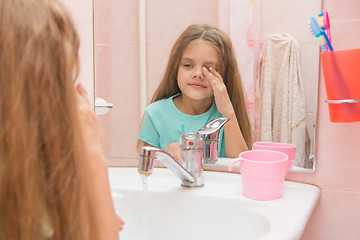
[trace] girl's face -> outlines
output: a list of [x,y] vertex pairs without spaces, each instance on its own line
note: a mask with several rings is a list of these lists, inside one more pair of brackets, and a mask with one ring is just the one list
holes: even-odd
[[178,66],[177,82],[183,96],[195,100],[203,100],[213,96],[213,90],[210,83],[203,73],[203,67],[209,68],[210,66],[217,70],[218,60],[218,54],[215,48],[210,44],[203,40],[199,39],[191,42],[185,49],[182,56],[179,67]]

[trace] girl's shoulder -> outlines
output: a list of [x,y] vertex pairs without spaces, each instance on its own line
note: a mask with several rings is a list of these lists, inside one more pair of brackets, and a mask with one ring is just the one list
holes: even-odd
[[171,97],[164,99],[159,100],[148,105],[145,110],[148,113],[156,112],[160,111],[162,112],[172,110],[173,106],[173,104],[172,100],[174,96],[171,96]]
[[146,107],[146,110],[149,111],[160,108],[164,107],[167,104],[168,100],[169,99],[162,99],[160,100],[159,100],[150,104]]

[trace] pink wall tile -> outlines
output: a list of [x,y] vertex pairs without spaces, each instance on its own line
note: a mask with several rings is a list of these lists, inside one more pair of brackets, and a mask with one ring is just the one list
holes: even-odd
[[217,25],[218,21],[218,14],[217,10],[218,4],[217,0],[199,0],[195,1],[191,0],[184,0],[180,1],[176,0],[169,0],[165,1],[161,0],[147,0],[147,41],[149,45],[158,44],[169,44],[169,40],[176,39],[180,34],[189,24],[196,23],[207,23]]
[[96,33],[97,43],[104,44],[119,44],[138,45],[138,1],[128,0],[107,0],[103,2],[103,0],[95,0],[96,7],[95,16],[95,29]]
[[360,48],[359,40],[360,38],[360,17],[359,15],[359,20],[355,21],[351,20],[337,20],[339,21],[334,20],[331,24],[331,39],[334,50],[342,50],[349,49]]
[[147,97],[149,103],[151,99],[163,76],[168,61],[169,55],[170,49],[171,51],[172,44],[166,44],[168,45],[162,44],[164,45],[154,45],[148,46],[147,53],[147,58],[148,62],[147,67],[147,78],[148,82],[147,87]]
[[[110,110],[107,114],[97,116],[101,139],[105,156],[111,159],[128,158],[132,159],[139,157],[135,148],[137,141],[137,136],[140,126],[138,119],[141,118],[139,109],[141,108],[138,104],[137,106],[131,105],[114,105],[114,108]],[[120,127],[113,127],[115,126],[122,126]]]
[[218,0],[218,27],[228,34],[230,33],[230,17],[229,19],[230,13],[230,1],[232,0]]
[[[359,133],[360,131],[360,123],[330,123],[327,103],[325,103],[326,95],[323,76],[321,73],[318,109],[318,124],[317,134],[318,138],[317,151],[317,166],[315,174],[308,174],[290,173],[288,179],[303,182],[312,183],[320,186],[322,190],[319,204],[305,230],[302,240],[313,239],[322,240],[349,239],[351,240],[360,239],[360,232],[358,222],[360,218],[360,178],[358,172],[360,168],[360,162],[358,157],[360,153],[359,147],[360,143]],[[355,0],[351,1],[346,1],[324,0],[324,8],[328,11],[331,18],[332,42],[335,50],[356,48],[360,48],[360,34],[356,29],[360,29],[359,21],[354,19],[359,19],[360,15],[360,2]]]
[[318,87],[318,82],[319,76],[318,78],[319,61],[320,51],[318,43],[312,44],[304,44],[306,43],[300,45],[300,60],[302,80],[305,94],[306,106],[306,112],[309,113],[315,114],[317,110],[317,100],[318,90],[317,85]]
[[301,239],[304,240],[336,240],[341,239],[352,240],[356,240],[360,239],[360,230],[359,226],[360,212],[360,193],[340,191],[322,190],[320,200]]
[[[95,70],[96,78],[95,85],[96,91],[96,96],[103,99],[109,103],[112,103],[108,97],[111,96],[111,88],[101,82],[107,81],[111,82],[111,49],[109,46],[105,46],[97,45],[95,49],[95,56],[96,72]],[[99,115],[97,116],[100,135],[101,135],[102,144],[105,156],[111,156],[111,130],[112,108],[107,114],[103,115]],[[98,84],[96,84],[97,80]]]
[[139,105],[139,83],[138,50],[137,46],[119,45],[114,45],[110,46],[97,46],[97,69],[96,73],[97,77],[96,82],[96,92],[98,97],[104,98],[108,101],[116,105]]
[[319,178],[319,184],[322,188],[352,191],[360,191],[360,176],[358,172],[360,168],[360,161],[356,161],[356,156],[360,156],[359,142],[359,138],[355,133],[360,131],[360,123],[341,124],[335,123],[330,123],[326,121],[321,121],[320,123],[323,130],[318,137],[318,169],[317,174]]
[[266,39],[268,35],[272,34],[285,32],[296,38],[299,42],[304,43],[313,43],[314,39],[309,32],[308,29],[307,23],[310,17],[311,16],[315,16],[320,11],[321,7],[321,0],[309,0],[285,1],[271,0],[261,1],[262,15],[262,27],[263,35],[262,40]]
[[100,45],[109,44],[111,39],[111,32],[112,30],[110,22],[111,22],[111,0],[94,0],[94,36],[96,44],[96,45]]
[[111,65],[112,61],[111,56],[112,52],[111,51],[111,46],[97,45],[95,49],[95,57],[96,71],[95,69],[96,79],[95,83],[96,89],[96,96],[102,98],[106,98],[111,95],[111,87],[106,84],[103,83],[107,81],[111,82]]
[[126,158],[138,158],[139,156],[136,150],[137,136],[140,129],[140,123],[139,119],[141,119],[140,110],[140,106],[128,105],[117,105],[112,111],[112,119],[111,126],[122,126],[120,127],[113,127],[111,134],[111,156],[121,157]]
[[106,156],[118,157],[117,156],[132,158],[137,157],[136,150],[135,151],[137,132],[138,134],[141,116],[140,115],[139,98],[138,47],[130,45],[108,45],[97,47],[97,77],[96,81],[97,87],[97,96],[105,99],[114,105],[110,112],[104,115],[98,117],[102,132],[105,152]]
[[137,46],[127,45],[115,45],[110,47],[111,55],[111,84],[105,81],[107,87],[111,87],[111,93],[110,97],[114,104],[139,105],[139,65],[138,56],[139,54]]
[[73,15],[73,18],[76,24],[79,25],[88,24],[92,24],[93,17],[92,14],[92,0],[78,0],[74,1],[70,0],[63,0],[68,7],[71,13],[72,11]]
[[330,18],[330,22],[335,19],[359,19],[360,17],[360,1],[356,0],[348,0],[344,1],[334,0],[324,0],[324,1],[323,9],[329,12],[328,13]]

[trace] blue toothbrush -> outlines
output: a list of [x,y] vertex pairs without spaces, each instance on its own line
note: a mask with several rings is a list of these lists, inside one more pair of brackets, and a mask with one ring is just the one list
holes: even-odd
[[321,47],[321,51],[323,52],[327,51],[327,48],[329,51],[333,51],[332,45],[331,44],[325,32],[322,30],[321,29],[318,23],[314,17],[311,17],[310,20],[310,25],[309,23],[310,31],[311,31],[313,35],[315,35],[319,42]]

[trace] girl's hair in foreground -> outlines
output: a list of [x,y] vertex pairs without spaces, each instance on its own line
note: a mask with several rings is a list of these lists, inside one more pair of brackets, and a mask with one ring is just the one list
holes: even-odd
[[239,123],[239,126],[248,147],[251,148],[252,144],[252,129],[246,108],[245,96],[239,71],[235,55],[230,38],[224,32],[217,28],[210,25],[204,24],[201,25],[195,24],[186,28],[176,41],[170,53],[170,54],[165,73],[159,85],[152,98],[151,102],[153,102],[164,99],[181,92],[178,86],[177,81],[178,68],[184,51],[191,41],[202,39],[210,44],[217,50],[219,58],[219,63],[217,70],[221,75],[225,84],[237,118]]
[[93,222],[94,218],[88,194],[85,169],[84,148],[79,127],[74,83],[78,70],[78,57],[79,39],[72,20],[60,0],[0,0],[0,166],[0,239],[46,239],[46,226],[53,230],[53,236],[49,239],[96,239],[97,228]]

